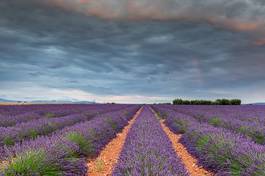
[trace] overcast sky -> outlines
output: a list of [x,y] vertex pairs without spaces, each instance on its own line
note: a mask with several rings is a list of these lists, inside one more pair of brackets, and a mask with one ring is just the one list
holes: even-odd
[[57,99],[62,100],[68,99],[89,100],[94,100],[98,102],[125,102],[134,103],[167,102],[177,97],[186,98],[214,99],[223,97],[228,98],[241,98],[245,103],[265,101],[265,0],[126,0],[0,0],[0,98],[23,100]]

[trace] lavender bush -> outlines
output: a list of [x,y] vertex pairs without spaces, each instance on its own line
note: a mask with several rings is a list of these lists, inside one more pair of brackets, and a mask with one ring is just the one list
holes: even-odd
[[208,124],[200,125],[192,124],[187,132],[182,136],[182,141],[188,148],[192,153],[199,157],[201,162],[206,166],[215,170],[218,175],[247,176],[258,176],[265,175],[265,147],[261,145],[256,144],[243,136],[236,134],[224,129],[211,126],[207,125]]

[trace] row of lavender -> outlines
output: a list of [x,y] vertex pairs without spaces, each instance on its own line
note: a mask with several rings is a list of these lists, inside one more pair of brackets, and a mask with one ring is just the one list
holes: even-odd
[[[0,106],[0,115],[7,116],[14,116],[19,115],[30,112],[42,113],[51,112],[57,112],[63,110],[67,110],[70,112],[77,111],[75,112],[85,109],[87,109],[87,105],[85,104],[34,104],[30,105],[16,105]],[[92,108],[97,106],[97,104],[90,104],[89,106]]]
[[27,139],[33,139],[41,135],[47,135],[57,130],[64,128],[64,127],[73,125],[76,123],[89,120],[94,116],[99,113],[104,113],[109,111],[113,111],[124,107],[119,105],[114,105],[106,107],[107,106],[102,105],[98,105],[98,106],[92,108],[89,106],[85,109],[78,113],[75,113],[61,117],[47,118],[42,118],[21,123],[18,123],[17,125],[10,127],[0,127],[0,147],[3,147],[4,145],[9,146],[13,145],[17,142],[20,142]]
[[1,127],[5,127],[12,126],[18,123],[25,122],[36,119],[44,118],[48,117],[46,118],[58,117],[83,111],[85,109],[94,107],[90,105],[89,106],[79,105],[22,105],[11,105],[9,106],[0,106],[0,125]]
[[[96,112],[99,108],[99,105],[71,105],[68,104],[64,105],[40,105],[8,106],[0,106],[0,127],[6,127],[13,126],[17,124],[34,120],[46,118],[52,118],[81,113],[81,112],[86,111]],[[102,109],[108,109],[114,106],[115,105],[100,105]],[[119,108],[128,106],[126,105],[116,105]]]
[[184,105],[180,106],[167,106],[169,107],[173,107],[180,112],[185,113],[187,113],[191,115],[201,115],[213,117],[228,118],[239,119],[243,121],[247,121],[261,123],[265,124],[265,110],[264,106],[258,105],[252,105],[232,106],[228,106],[230,105],[224,106],[210,106],[204,105],[198,106],[187,106]]
[[170,176],[174,175],[183,176],[188,176],[187,170],[184,167],[174,151],[171,143],[166,135],[162,129],[157,119],[148,106],[145,106],[133,125],[129,132],[127,137],[121,154],[118,163],[115,168],[113,174],[115,176],[120,176],[131,175],[135,176],[146,175],[154,176],[157,175]]
[[183,133],[181,141],[187,147],[189,151],[200,159],[200,164],[210,169],[211,169],[219,175],[246,176],[258,176],[265,175],[265,147],[261,145],[255,143],[244,136],[226,129],[220,127],[218,128],[211,125],[207,123],[201,122],[189,115],[177,112],[169,108],[166,108],[162,106],[154,106],[154,108],[158,113],[161,117],[165,118],[165,122],[168,127],[173,131],[177,133]]
[[199,106],[198,107],[194,106],[167,106],[175,110],[192,116],[201,122],[208,123],[216,127],[220,127],[228,129],[234,132],[239,133],[245,136],[250,138],[257,143],[265,145],[265,110],[264,106],[255,106]]
[[133,117],[133,116],[139,108],[138,106],[131,106],[121,110],[109,112],[104,114],[100,114],[91,120],[68,127],[58,131],[49,136],[41,136],[34,140],[25,141],[16,144],[12,147],[6,148],[1,152],[0,159],[2,161],[0,175],[10,176],[17,175],[58,175],[73,176],[80,175],[78,176],[86,175],[88,169],[84,157],[91,157],[97,155],[104,145],[105,145],[127,124],[129,119]]

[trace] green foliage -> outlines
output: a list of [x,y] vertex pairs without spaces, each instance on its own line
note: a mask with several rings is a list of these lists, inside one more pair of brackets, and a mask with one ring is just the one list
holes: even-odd
[[247,126],[240,126],[240,127],[237,131],[241,133],[246,135],[247,134],[249,130]]
[[187,122],[183,120],[175,119],[174,122],[180,133],[185,133],[186,132],[188,127],[188,123]]
[[110,118],[106,118],[107,123],[110,124],[111,128],[114,130],[115,130],[119,127],[118,126],[117,122],[114,121]]
[[191,105],[211,105],[214,103],[212,101],[208,100],[191,100],[190,103],[191,101]]
[[82,134],[75,132],[71,132],[66,135],[66,139],[72,142],[73,142],[79,146],[81,153],[82,154],[87,155],[85,156],[90,156],[93,152],[94,150],[92,142],[86,139]]
[[[206,150],[209,156],[215,160],[219,165],[224,166],[227,162],[227,161],[231,159],[229,153],[226,152],[228,151],[223,151],[221,155],[220,152],[221,151],[230,144],[227,143],[226,144],[222,138],[218,139],[220,140],[215,141],[215,143],[211,143],[208,149]],[[214,136],[213,138],[215,138]]]
[[176,105],[182,105],[183,104],[183,100],[181,99],[175,99],[174,101],[173,99],[173,104]]
[[166,112],[157,112],[158,117],[161,119],[166,119],[168,115]]
[[265,144],[265,135],[263,133],[252,128],[249,128],[245,126],[241,126],[237,131],[245,135],[246,135],[254,140],[256,143],[264,145],[262,144]]
[[186,105],[190,105],[192,103],[188,100],[183,100],[183,104]]
[[252,137],[256,143],[261,144],[265,144],[265,135],[262,133],[258,131],[256,131],[256,133],[255,131],[253,135],[252,133]]
[[58,150],[59,150],[65,153],[66,155],[65,154],[64,159],[68,160],[71,161],[69,160],[74,160],[78,158],[79,156],[80,158],[80,152],[75,150],[76,149],[74,149],[69,145],[62,142],[58,142],[57,144],[56,142],[55,149]]
[[3,140],[4,145],[9,146],[11,146],[15,144],[15,142],[12,137],[7,136],[7,138],[6,136]]
[[19,137],[21,141],[25,139],[26,138],[28,138],[35,139],[39,134],[36,130],[32,129],[30,130],[25,133],[21,133],[20,132]]
[[241,105],[241,100],[239,99],[230,99],[232,100],[226,99],[218,99],[214,101],[208,100],[189,100],[175,99],[174,101],[173,99],[173,104],[176,105]]
[[[265,174],[265,163],[263,163],[265,162],[261,163],[257,165],[256,164],[256,169],[254,173],[253,172],[253,176],[264,176]],[[265,156],[265,155],[263,156],[264,158]]]
[[220,126],[222,122],[220,118],[216,117],[212,117],[214,118],[209,119],[209,124],[210,124],[216,127]]
[[29,135],[30,138],[35,139],[38,135],[37,131],[32,129],[33,130],[30,130],[28,135]]
[[196,144],[196,146],[197,150],[201,151],[205,145],[209,142],[210,138],[209,136],[201,136],[198,140]]
[[55,165],[52,163],[48,163],[46,160],[46,156],[44,151],[40,150],[38,151],[29,151],[19,155],[15,158],[10,159],[3,169],[3,174],[6,176],[17,176],[15,175],[24,176],[29,176],[33,175],[40,176],[62,176],[62,174],[59,168]]
[[44,126],[42,131],[44,132],[42,133],[43,135],[47,134],[51,132],[55,129],[56,129],[56,124],[55,124],[51,122],[48,122],[50,123],[46,123],[48,124]]
[[217,99],[215,102],[216,105],[230,105],[230,101],[227,99]]
[[231,176],[240,176],[241,174],[241,168],[242,170],[241,166],[242,167],[240,163],[239,162],[234,160],[235,161],[232,161],[230,168]]
[[45,117],[50,118],[54,118],[55,116],[55,114],[50,112],[47,112],[45,115]]
[[230,99],[230,104],[233,105],[241,105],[241,100],[239,99],[232,99],[231,101]]

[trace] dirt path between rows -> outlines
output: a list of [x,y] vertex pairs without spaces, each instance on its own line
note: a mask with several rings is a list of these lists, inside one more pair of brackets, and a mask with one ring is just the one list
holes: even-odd
[[[187,170],[189,172],[190,176],[214,176],[214,174],[201,167],[197,165],[197,159],[194,157],[189,153],[184,145],[180,143],[181,135],[182,134],[176,134],[171,131],[164,123],[164,120],[160,120],[160,123],[162,128],[170,140],[175,151],[177,155],[182,161],[182,162]],[[160,118],[156,112],[152,109],[152,111],[159,120]]]
[[182,145],[179,141],[181,137],[181,135],[173,133],[169,128],[165,125],[163,120],[160,120],[160,123],[164,131],[167,135],[171,141],[174,149],[177,154],[181,159],[187,170],[191,176],[213,176],[214,174],[197,165],[197,161],[187,150],[184,145]]
[[117,137],[110,141],[100,153],[98,157],[96,159],[90,160],[88,162],[88,171],[87,175],[90,176],[108,176],[112,174],[114,167],[118,161],[121,152],[126,138],[129,131],[129,130],[143,109],[141,107],[136,113],[133,118],[129,121],[127,126],[119,133],[118,132]]

